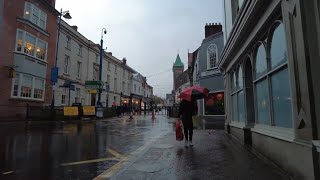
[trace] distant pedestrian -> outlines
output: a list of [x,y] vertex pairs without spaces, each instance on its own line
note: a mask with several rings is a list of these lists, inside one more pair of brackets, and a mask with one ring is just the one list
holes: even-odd
[[188,147],[190,144],[191,148],[193,145],[192,141],[193,133],[193,125],[192,116],[197,114],[197,105],[195,101],[188,101],[183,99],[180,103],[179,112],[179,117],[181,117],[182,123],[183,123],[185,139],[185,147]]

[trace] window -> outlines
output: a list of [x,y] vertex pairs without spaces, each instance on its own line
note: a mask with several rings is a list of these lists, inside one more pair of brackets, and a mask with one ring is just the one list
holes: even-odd
[[134,91],[136,94],[136,84],[134,84]]
[[207,55],[208,61],[207,59],[208,64],[207,69],[209,69],[216,68],[217,58],[218,55],[217,50],[217,46],[215,44],[211,44],[208,48],[207,51]]
[[96,63],[99,63],[100,62],[100,58],[98,57],[100,57],[97,53],[96,55]]
[[81,71],[82,65],[81,67],[82,64],[79,60],[77,63],[77,78],[81,79]]
[[81,94],[80,89],[81,88],[76,88],[76,92],[75,103],[80,103]]
[[18,30],[17,33],[17,38],[16,47],[16,51],[22,52],[23,44],[23,42],[24,32],[20,30]]
[[71,48],[71,38],[67,36],[66,38],[66,42],[65,47],[70,50]]
[[20,96],[23,97],[32,98],[31,93],[32,95],[32,83],[33,79],[32,76],[30,76],[24,75],[23,77],[22,75],[21,91],[21,92]]
[[107,65],[108,71],[110,71],[110,67],[111,65],[109,61],[108,63],[108,67]]
[[19,85],[20,81],[19,83],[20,78],[19,74],[16,74],[16,76],[14,82],[13,92],[13,96],[18,96],[19,92]]
[[98,80],[99,74],[99,70],[96,68],[94,68],[93,71],[93,80]]
[[78,48],[78,56],[82,56],[82,47],[79,43]]
[[244,93],[243,86],[244,88],[243,81],[243,73],[241,65],[234,71],[234,72],[232,76],[232,91],[231,95],[232,107],[232,120],[234,121],[245,122],[245,108]]
[[19,52],[23,53],[41,60],[45,60],[44,61],[48,58],[46,57],[47,51],[47,43],[44,41],[40,39],[39,39],[32,35],[26,32],[19,29],[17,30],[16,45],[16,51]]
[[65,54],[64,67],[64,72],[63,70],[64,74],[69,74],[70,64],[70,57],[66,55]]
[[41,101],[44,97],[44,79],[39,78],[29,75],[28,75],[17,73],[15,78],[14,79],[12,95],[14,97],[19,97],[31,99],[41,99]]
[[127,84],[127,92],[130,93],[130,84]]
[[115,73],[117,73],[117,66],[115,64]]
[[138,93],[140,93],[140,85],[138,88]]
[[123,68],[123,78],[125,78],[125,70]]
[[122,82],[122,90],[124,93],[125,89],[125,82]]
[[285,34],[284,28],[282,23],[276,22],[274,30],[268,38],[268,46],[270,50],[270,61],[267,61],[265,49],[261,43],[257,51],[255,62],[255,82],[254,80],[255,87],[257,110],[256,108],[257,123],[288,128],[292,128],[293,124],[292,117],[292,106],[289,77],[288,69],[287,64],[287,52]]
[[46,43],[43,41],[38,39],[36,53],[36,57],[40,59],[45,60],[46,58],[46,50],[47,52],[46,47],[47,46]]
[[43,11],[40,9],[35,5],[29,2],[25,2],[24,17],[26,19],[30,20],[30,21],[38,26],[43,29],[46,29],[47,14]]
[[42,29],[46,29],[47,14],[43,12],[40,13],[39,25]]
[[204,100],[204,107],[205,115],[223,115],[225,114],[224,107],[224,92],[216,92],[214,93],[209,93],[208,98],[207,96]]
[[44,81],[42,79],[36,78],[35,79],[35,83],[34,94],[34,98],[39,99],[43,99],[44,89]]
[[26,33],[25,38],[25,42],[24,46],[25,44],[24,53],[25,53],[29,55],[34,56],[35,49],[36,39],[36,38],[28,33]]
[[66,104],[66,95],[62,95],[61,98],[61,104],[64,104],[62,105]]
[[110,75],[107,75],[107,81],[110,85]]
[[117,78],[114,78],[114,91],[115,91],[119,90],[117,88]]

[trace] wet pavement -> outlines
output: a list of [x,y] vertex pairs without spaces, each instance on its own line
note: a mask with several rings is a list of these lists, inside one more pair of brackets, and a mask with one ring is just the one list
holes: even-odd
[[205,130],[216,126],[204,121],[198,123],[194,135],[194,147],[186,149],[181,142],[175,141],[175,119],[168,119],[165,115],[159,114],[153,121],[150,116],[135,116],[133,120],[129,120],[128,116],[96,121],[54,123],[46,122],[0,124],[0,179],[8,180],[17,179],[119,179],[227,179],[288,179],[277,168],[259,159],[232,140],[223,130]]
[[[74,122],[54,123],[46,122],[20,123],[0,124],[0,178],[5,180],[18,179],[92,179],[120,161],[121,157],[135,150],[150,140],[165,134],[172,130],[173,126],[169,122],[167,118],[151,120],[151,116],[136,116],[134,120],[129,120],[128,116],[121,118],[114,118],[105,120],[93,121],[84,121],[80,123]],[[163,117],[161,114],[157,116]]]
[[134,179],[145,180],[166,180],[170,179],[185,180],[241,180],[268,180],[272,179],[281,180],[290,180],[281,170],[266,161],[263,161],[245,149],[239,144],[233,140],[222,130],[197,130],[194,134],[194,147],[184,148],[184,142],[179,142],[175,140],[175,133],[171,132],[148,146],[141,154],[121,168],[121,170],[109,177],[108,173],[100,175],[97,179],[128,180]]

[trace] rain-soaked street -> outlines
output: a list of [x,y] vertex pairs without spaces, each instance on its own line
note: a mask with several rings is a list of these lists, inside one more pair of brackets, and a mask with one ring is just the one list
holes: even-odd
[[284,179],[282,174],[275,168],[263,162],[242,148],[234,145],[222,130],[204,130],[210,127],[202,122],[195,132],[194,148],[185,149],[182,142],[177,142],[174,135],[175,119],[169,119],[163,114],[157,116],[153,121],[150,116],[137,116],[131,121],[128,116],[96,121],[68,122],[52,123],[48,122],[18,123],[4,124],[0,126],[0,180],[26,179],[105,179],[109,178],[116,179],[229,179],[250,177],[254,179],[267,179],[271,178]]

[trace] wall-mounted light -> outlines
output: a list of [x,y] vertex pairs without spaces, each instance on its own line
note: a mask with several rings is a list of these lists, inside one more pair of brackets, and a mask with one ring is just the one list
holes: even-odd
[[16,72],[14,68],[13,67],[9,67],[8,72],[8,78],[15,78],[16,76]]

